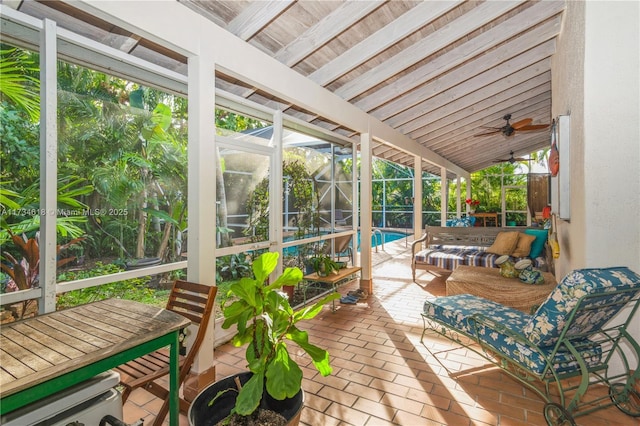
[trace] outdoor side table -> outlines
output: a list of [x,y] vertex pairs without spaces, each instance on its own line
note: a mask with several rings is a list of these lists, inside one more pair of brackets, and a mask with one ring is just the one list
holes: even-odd
[[[361,267],[347,267],[337,271],[337,274],[330,274],[326,276],[321,276],[316,273],[308,274],[303,277],[309,284],[302,290],[305,297],[304,303],[306,306],[306,290],[310,287],[316,287],[319,285],[330,285],[333,291],[335,291],[342,285],[352,281],[357,273],[361,271]],[[332,303],[332,311],[335,311],[335,299]]]

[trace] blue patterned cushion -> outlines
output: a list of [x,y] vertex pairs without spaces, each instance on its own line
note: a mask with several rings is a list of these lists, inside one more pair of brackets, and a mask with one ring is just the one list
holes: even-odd
[[[609,292],[633,288],[640,290],[640,275],[624,267],[615,267],[613,268],[575,270],[568,274],[540,306],[523,330],[525,336],[534,343],[543,346],[548,346],[556,343],[568,319],[569,315],[578,302],[580,298],[588,294],[605,294]],[[597,331],[616,314],[620,307],[612,307],[594,310],[581,310],[579,314],[575,319],[569,332],[568,336]],[[628,300],[634,296],[629,294],[594,299],[590,305],[600,305],[624,299]]]
[[449,227],[473,227],[475,223],[476,219],[475,217],[465,217],[461,218],[458,218],[450,219],[446,221],[446,226]]
[[[501,256],[497,254],[486,252],[487,247],[481,246],[441,245],[431,245],[426,249],[422,250],[415,255],[416,261],[444,269],[453,270],[462,265],[469,266],[488,267],[492,268],[497,267],[495,261]],[[532,266],[546,271],[546,266],[542,257],[537,259],[532,259]],[[513,263],[517,262],[521,258],[512,258]]]
[[[524,326],[530,321],[531,317],[518,310],[510,308],[492,301],[468,294],[434,298],[424,301],[424,314],[441,322],[472,337],[477,337],[483,342],[489,345],[498,353],[521,364],[530,370],[540,375],[544,374],[548,364],[545,357],[550,357],[553,347],[546,347],[540,348],[517,341],[513,337],[487,326],[481,325],[476,329],[470,319],[476,314],[480,314],[512,331],[520,334]],[[572,354],[567,350],[559,350],[553,360],[553,369],[558,372],[575,371],[579,366]],[[589,366],[599,365],[602,351],[599,345],[583,340],[577,344],[583,357]]]

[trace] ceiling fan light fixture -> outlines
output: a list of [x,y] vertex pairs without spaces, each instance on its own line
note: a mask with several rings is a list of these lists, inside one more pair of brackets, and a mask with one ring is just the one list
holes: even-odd
[[507,123],[501,127],[482,127],[487,131],[474,135],[476,137],[496,134],[501,133],[506,137],[512,137],[516,132],[525,131],[537,131],[544,130],[550,126],[547,124],[539,124],[535,125],[531,124],[534,120],[531,118],[522,119],[512,124],[510,122],[511,114],[507,114],[502,117]]

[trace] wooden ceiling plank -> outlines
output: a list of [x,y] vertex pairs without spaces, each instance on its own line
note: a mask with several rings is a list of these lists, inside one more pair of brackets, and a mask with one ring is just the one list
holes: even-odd
[[[528,146],[533,137],[535,142],[539,141],[534,137],[541,136],[549,140],[549,131],[542,131],[540,132],[527,132],[517,133],[513,136],[507,137],[501,134],[479,138],[473,137],[473,135],[467,135],[452,142],[446,149],[440,150],[443,154],[448,156],[461,162],[466,161],[472,164],[475,162],[480,162],[484,159],[492,159],[502,156],[508,155],[510,151],[530,152],[534,150],[534,147]],[[535,113],[526,115],[541,121],[550,116],[550,104],[536,111]],[[475,158],[466,159],[464,156],[472,149],[475,153]]]
[[546,58],[520,70],[508,76],[461,97],[423,115],[415,120],[415,130],[409,131],[413,138],[420,138],[425,130],[432,131],[448,123],[448,120],[458,120],[466,115],[478,110],[475,105],[481,102],[498,102],[504,99],[527,91],[545,82],[550,81],[551,77],[549,69],[550,59]]
[[[439,79],[428,86],[442,85],[444,89],[436,91],[436,95],[420,101],[411,107],[385,121],[389,125],[395,128],[401,127],[413,120],[447,103],[451,100],[459,98],[479,89],[493,82],[498,81],[515,72],[543,59],[550,57],[555,51],[555,40],[551,39],[521,54],[514,57],[510,60],[488,69],[480,62],[472,62],[476,69],[484,69],[485,71],[478,73],[465,67],[460,68]],[[407,98],[415,98],[419,98],[420,90],[408,95]]]
[[330,83],[359,65],[370,59],[446,13],[461,3],[461,0],[453,1],[426,1],[419,4],[373,34],[312,73],[308,77],[315,82],[323,86]]
[[372,150],[375,156],[376,155],[381,155],[393,150],[395,149],[391,146],[382,144],[378,147]]
[[[343,3],[342,5],[299,36],[291,43],[279,50],[273,57],[288,66],[292,67],[319,48],[351,26],[355,22],[361,19],[382,5],[384,1],[380,0],[378,1],[356,2],[351,1]],[[248,90],[243,95],[246,99],[253,94],[253,90]],[[282,111],[285,112],[287,108]]]
[[[485,143],[491,143],[491,137],[476,137],[480,130],[479,122],[475,122],[461,128],[449,137],[444,137],[432,142],[423,144],[441,153],[448,152],[449,149],[458,145],[461,140],[465,140],[478,145]],[[546,92],[516,106],[512,105],[504,109],[520,117],[528,117],[537,120],[548,120],[548,115],[544,115],[550,110],[550,104],[551,96],[550,92]],[[504,125],[504,120],[493,123],[495,127],[500,127]],[[499,132],[495,137],[504,138]],[[548,121],[540,121],[540,124],[548,124]],[[517,137],[524,132],[516,132]]]
[[363,18],[385,3],[382,0],[364,2],[356,1],[351,1],[345,2],[339,7],[300,35],[292,42],[278,51],[274,56],[276,59],[290,67],[292,67],[312,53],[343,32],[355,23]]
[[[487,80],[494,81],[498,78],[491,79],[490,75],[496,73],[500,70],[511,73],[543,58],[552,55],[555,51],[555,37],[560,30],[561,24],[560,20],[552,20],[481,56],[435,79],[397,100],[391,102],[372,112],[375,117],[385,121],[394,127],[398,127],[407,122],[416,118],[412,112],[416,106],[425,104],[428,98],[436,97],[445,91],[465,81],[473,80],[478,81],[485,80],[482,84],[488,84]],[[538,57],[534,53],[541,53],[546,56]],[[422,107],[419,107],[421,115],[425,112]],[[525,63],[527,56],[532,58]]]
[[550,98],[551,88],[550,81],[534,88],[527,92],[522,93],[509,99],[503,99],[499,102],[481,103],[474,105],[473,109],[474,113],[467,116],[458,121],[453,121],[447,125],[433,132],[429,132],[420,138],[423,144],[436,144],[441,140],[451,137],[452,132],[464,132],[470,129],[473,130],[475,134],[482,133],[483,127],[501,127],[505,125],[503,118],[504,114],[511,113],[516,116],[515,112],[517,108],[523,108],[530,105],[534,105],[542,99]]
[[[421,67],[359,100],[355,105],[366,111],[370,111],[380,106],[430,80],[459,65],[485,51],[516,36],[520,33],[561,12],[565,2],[541,2],[526,10],[526,13],[521,13],[486,31],[465,43],[438,57]],[[454,26],[463,25],[462,19],[474,18],[472,22],[475,22],[473,10],[449,24]],[[336,92],[342,96],[351,98],[360,93],[344,93],[340,91],[347,90],[344,86]],[[470,25],[470,31],[476,28]],[[354,80],[351,85],[358,85]]]
[[548,73],[544,73],[533,79],[528,80],[521,84],[503,91],[498,91],[492,96],[470,105],[465,101],[466,106],[458,111],[441,116],[440,120],[434,121],[410,133],[410,136],[421,143],[427,143],[441,135],[446,135],[455,129],[485,117],[498,117],[501,110],[505,102],[511,103],[523,102],[538,94],[551,91],[551,84],[549,78]]
[[217,25],[224,28],[226,25],[226,23],[223,18],[224,17],[212,12],[209,8],[213,9],[214,3],[207,2],[203,2],[199,0],[178,0],[178,2],[184,5],[200,15],[205,17],[213,22]]
[[[546,90],[543,86],[539,87],[540,92],[535,96],[526,98],[524,101],[520,99],[511,101],[506,101],[500,104],[495,105],[488,109],[479,112],[458,123],[453,123],[440,129],[433,134],[428,134],[429,139],[419,143],[432,149],[437,150],[442,148],[452,141],[458,141],[461,137],[474,136],[483,133],[486,129],[483,128],[486,116],[501,117],[506,113],[515,111],[519,108],[523,108],[531,106],[537,106],[539,102],[544,102],[545,107],[549,107],[551,96],[550,88]],[[498,121],[487,127],[501,127],[505,124],[504,120]],[[548,121],[545,122],[536,124],[548,124]]]
[[251,38],[285,10],[295,3],[293,0],[273,0],[271,1],[258,1],[252,2],[237,16],[227,25],[226,29],[240,38],[247,41]]
[[471,146],[466,146],[456,154],[461,158],[465,157],[469,158],[461,162],[472,170],[479,170],[496,164],[493,160],[508,158],[510,150],[514,152],[514,156],[528,155],[530,153],[549,146],[549,138],[548,134],[532,134],[526,136],[521,139],[518,145],[514,144],[510,144],[502,153],[474,148]]

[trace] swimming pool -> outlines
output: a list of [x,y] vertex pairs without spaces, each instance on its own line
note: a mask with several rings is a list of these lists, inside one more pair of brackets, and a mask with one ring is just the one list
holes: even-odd
[[[392,231],[378,230],[381,232],[372,234],[372,247],[380,246],[383,244],[380,240],[380,234],[382,234],[383,242],[386,243],[398,240],[406,237],[407,235],[400,232]],[[359,231],[357,236],[358,240],[358,248],[360,245],[360,233]]]
[[[394,241],[407,237],[407,234],[400,232],[394,231],[378,230],[379,232],[372,234],[372,240],[371,244],[372,248],[383,245],[383,243],[388,243]],[[293,255],[297,254],[297,247],[293,246],[284,249],[284,255]],[[360,251],[360,231],[358,231],[356,236],[357,240],[357,251]],[[286,239],[285,237],[285,241],[291,241],[292,238]],[[382,234],[383,242],[380,240],[380,235]],[[301,244],[305,244],[302,241]]]

